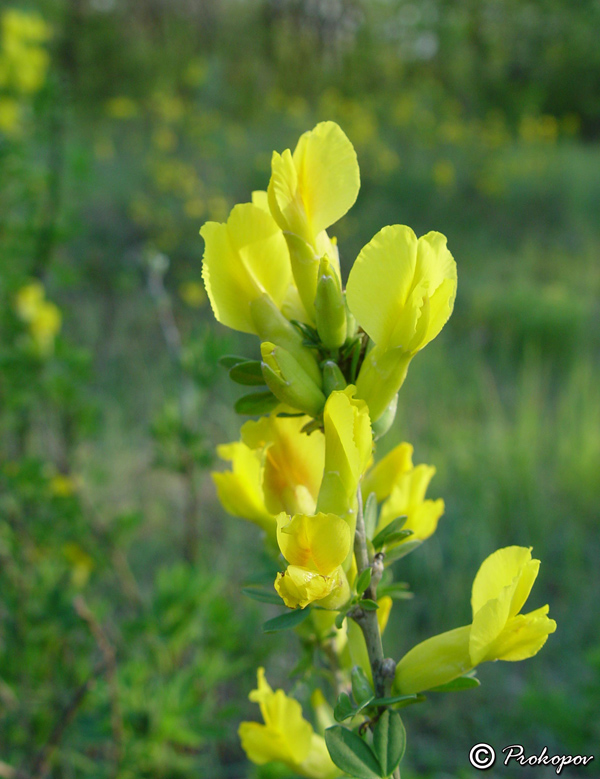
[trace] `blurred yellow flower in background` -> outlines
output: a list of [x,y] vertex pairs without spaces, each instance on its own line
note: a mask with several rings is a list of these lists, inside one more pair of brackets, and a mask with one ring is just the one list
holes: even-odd
[[259,704],[264,724],[253,722],[242,722],[238,731],[243,748],[250,760],[256,764],[263,765],[272,761],[281,761],[292,771],[308,779],[334,779],[341,774],[330,758],[323,738],[315,733],[310,723],[303,718],[301,704],[294,699],[287,696],[282,689],[273,691],[266,679],[264,668],[258,668],[258,687],[250,693],[249,699]]
[[207,296],[203,284],[198,281],[194,281],[190,280],[182,283],[179,288],[179,294],[181,298],[186,304],[192,308],[199,308],[203,306],[207,300]]
[[28,324],[31,337],[41,355],[48,356],[53,350],[55,338],[60,330],[62,321],[61,312],[55,304],[45,299],[45,290],[41,282],[33,282],[18,290],[15,302],[15,308],[19,317]]
[[364,498],[374,491],[378,502],[383,503],[376,532],[380,532],[384,528],[395,518],[401,516],[407,516],[403,529],[410,530],[414,534],[408,538],[425,540],[435,532],[438,521],[444,511],[444,499],[426,500],[425,495],[430,482],[437,470],[432,466],[422,464],[414,466],[412,461],[413,447],[407,443],[401,443],[390,452],[366,474],[362,489]]

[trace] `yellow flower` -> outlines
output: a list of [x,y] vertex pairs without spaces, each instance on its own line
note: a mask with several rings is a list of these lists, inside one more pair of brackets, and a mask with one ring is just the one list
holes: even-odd
[[238,730],[243,748],[250,760],[259,766],[274,761],[281,761],[291,770],[308,779],[334,779],[341,774],[329,757],[324,739],[315,733],[311,725],[302,715],[302,709],[299,702],[287,696],[282,689],[273,691],[265,677],[264,668],[258,668],[258,687],[250,693],[249,699],[259,704],[264,724],[253,722],[242,722]]
[[395,686],[399,692],[409,694],[445,684],[462,675],[482,662],[497,660],[518,661],[534,656],[545,643],[549,634],[555,631],[557,622],[547,617],[548,605],[527,614],[519,614],[526,601],[539,571],[540,560],[531,559],[531,550],[523,547],[511,546],[496,551],[483,562],[474,580],[471,599],[473,614],[473,624],[438,635],[425,641],[413,648],[398,664],[396,671]]
[[57,473],[50,479],[50,490],[53,495],[57,497],[70,497],[76,493],[77,489],[77,481],[72,477],[61,473]]
[[350,311],[375,344],[364,361],[357,380],[357,396],[367,400],[373,421],[379,419],[404,381],[409,362],[416,353],[438,335],[452,312],[457,286],[456,264],[446,245],[446,238],[439,233],[431,232],[418,239],[409,227],[395,225],[383,228],[361,251],[349,275],[346,297]]
[[275,516],[283,511],[292,514],[301,512],[314,513],[323,470],[324,454],[324,436],[319,430],[308,436],[299,431],[309,421],[308,417],[287,418],[270,416],[256,421],[250,421],[244,424],[241,431],[241,441],[218,446],[217,451],[220,457],[233,463],[231,471],[212,474],[219,498],[225,510],[231,514],[254,522],[274,537],[276,526]]
[[284,573],[278,573],[274,587],[289,608],[303,608],[315,601],[327,600],[320,604],[328,608],[337,608],[349,598],[349,589],[346,577],[341,567],[351,548],[352,539],[349,527],[341,518],[333,514],[318,513],[314,515],[297,514],[291,518],[283,512],[277,518],[277,539],[281,552],[289,564]]
[[293,273],[300,296],[310,320],[314,322],[314,304],[320,258],[326,253],[335,265],[339,275],[339,262],[336,248],[326,235],[326,228],[338,221],[355,202],[360,185],[360,175],[355,151],[351,143],[338,125],[330,121],[321,123],[301,136],[293,153],[288,149],[281,154],[273,152],[271,177],[268,189],[268,202],[272,215],[285,234],[289,246]]
[[206,222],[200,232],[206,244],[203,261],[203,276],[206,288],[216,319],[231,328],[243,332],[258,334],[259,330],[253,316],[251,303],[266,294],[280,309],[292,280],[289,256],[283,235],[272,217],[262,209],[251,203],[238,205],[233,208],[226,223]]
[[42,17],[38,14],[25,12],[15,9],[8,9],[2,13],[1,28],[2,47],[0,54],[0,86],[13,88],[24,94],[36,93],[44,83],[49,63],[49,56],[43,45],[49,37],[49,29]]
[[323,471],[325,442],[322,432],[316,431],[309,435],[301,433],[302,427],[309,421],[309,417],[281,417],[269,416],[256,421],[247,422],[242,428],[242,437],[246,444],[256,450],[260,450],[263,458],[262,482],[265,505],[274,516],[284,511],[291,515],[297,513],[314,513]]
[[33,282],[20,288],[16,295],[15,306],[18,316],[24,321],[29,323],[34,318],[45,298],[45,291],[43,285],[39,282]]
[[60,331],[62,319],[60,311],[55,304],[45,299],[45,291],[43,285],[39,282],[33,282],[19,289],[16,297],[15,306],[17,313],[21,319],[29,325],[30,334],[40,353],[45,356],[51,353],[56,335]]
[[110,117],[121,120],[126,120],[136,117],[138,113],[138,107],[134,100],[126,96],[118,96],[109,100],[106,104],[106,111]]
[[342,391],[335,391],[330,394],[325,405],[323,416],[325,440],[325,468],[317,505],[319,511],[336,513],[339,517],[347,519],[353,534],[356,520],[356,495],[359,483],[370,461],[372,450],[372,434],[368,409],[364,401],[355,398],[355,388],[350,386]]
[[381,532],[394,518],[406,515],[407,519],[403,529],[411,530],[413,534],[410,538],[424,540],[431,536],[436,530],[438,521],[444,511],[444,503],[442,499],[434,500],[424,500],[428,486],[436,471],[434,467],[422,464],[415,467],[412,462],[413,447],[407,443],[401,443],[390,452],[366,474],[362,490],[365,500],[371,492],[375,493],[378,502],[383,502],[376,532]]
[[21,129],[21,120],[22,116],[21,107],[18,101],[12,97],[2,96],[0,99],[0,131],[9,135],[18,136]]
[[205,302],[207,298],[203,285],[199,282],[190,280],[181,284],[179,291],[180,296],[187,305],[193,308],[200,308]]

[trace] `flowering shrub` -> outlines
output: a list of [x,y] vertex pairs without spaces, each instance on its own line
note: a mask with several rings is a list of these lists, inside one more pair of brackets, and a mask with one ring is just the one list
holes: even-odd
[[337,242],[327,231],[354,205],[361,181],[354,147],[337,124],[325,121],[302,135],[294,151],[274,152],[268,191],[253,192],[252,202],[235,206],[225,223],[209,222],[200,230],[205,242],[203,273],[208,296],[216,319],[231,328],[260,337],[260,360],[229,356],[223,360],[233,381],[261,388],[237,400],[236,411],[262,417],[243,426],[241,440],[219,448],[219,455],[232,463],[232,470],[214,476],[221,501],[228,512],[255,522],[265,532],[265,542],[281,565],[272,590],[253,589],[249,593],[258,600],[281,602],[289,609],[264,625],[267,632],[296,627],[313,649],[313,661],[325,657],[332,675],[333,706],[317,688],[313,700],[320,736],[303,716],[299,703],[268,686],[262,668],[251,700],[259,703],[265,724],[242,723],[239,734],[248,757],[258,765],[279,760],[300,775],[315,779],[339,776],[398,777],[406,739],[398,708],[424,700],[421,692],[458,690],[479,685],[474,668],[486,660],[519,660],[535,656],[557,624],[547,616],[548,606],[521,615],[540,566],[526,547],[508,547],[491,554],[480,567],[472,591],[473,623],[419,643],[398,661],[384,656],[381,636],[393,601],[406,597],[405,584],[394,582],[389,564],[415,550],[434,533],[444,509],[443,501],[424,498],[435,469],[412,463],[412,447],[404,442],[374,465],[374,444],[393,425],[398,397],[413,357],[440,333],[452,313],[457,285],[456,265],[443,235],[434,231],[418,238],[408,226],[385,226],[359,253],[343,290]]

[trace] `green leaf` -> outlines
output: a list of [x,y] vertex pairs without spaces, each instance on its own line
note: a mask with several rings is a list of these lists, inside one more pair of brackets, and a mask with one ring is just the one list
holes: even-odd
[[347,614],[347,612],[348,611],[344,610],[339,612],[336,616],[335,621],[335,626],[338,630],[342,628],[342,624]]
[[314,344],[319,343],[319,338],[317,330],[311,326],[301,322],[297,320],[290,320],[290,323],[310,342]]
[[356,709],[348,694],[342,691],[339,696],[333,711],[334,718],[337,722],[341,722],[355,715]]
[[412,530],[405,529],[389,534],[386,538],[384,544],[384,548],[387,554],[388,548],[396,545],[413,534]]
[[334,764],[348,775],[357,779],[379,779],[385,775],[381,772],[381,768],[373,752],[367,743],[354,732],[339,725],[326,729],[324,735],[328,751]]
[[376,550],[378,550],[382,548],[386,542],[389,536],[401,530],[407,520],[406,516],[400,517],[393,520],[378,533],[373,540],[373,545]]
[[306,619],[310,612],[310,608],[303,608],[290,611],[267,621],[263,625],[263,632],[268,633],[272,633],[293,628],[298,625]]
[[388,564],[404,557],[417,549],[423,542],[419,539],[411,539],[386,552],[385,563]]
[[250,598],[256,601],[271,604],[282,605],[282,598],[273,590],[265,589],[257,587],[245,587],[241,591]]
[[417,702],[418,694],[410,694],[408,695],[402,695],[377,698],[372,701],[370,705],[373,706],[389,706],[400,703],[407,705],[408,703]]
[[358,705],[363,704],[368,700],[373,700],[374,696],[374,691],[364,671],[360,666],[357,665],[352,668],[351,674],[352,694]]
[[363,599],[359,601],[358,605],[366,611],[375,611],[380,607],[374,600],[370,599]]
[[277,407],[279,400],[269,391],[254,393],[243,396],[237,400],[234,406],[235,411],[241,415],[261,415],[269,413]]
[[405,582],[395,582],[383,586],[379,585],[377,591],[378,597],[388,596],[394,600],[409,599],[413,598],[413,593],[408,590],[409,584]]
[[383,776],[388,777],[398,766],[404,754],[406,746],[406,735],[404,726],[398,713],[388,709],[383,712],[376,725],[373,734],[373,750],[381,766]]
[[377,499],[375,493],[371,492],[366,500],[363,511],[363,516],[365,525],[366,535],[369,539],[373,537],[377,523],[378,517],[378,512]]
[[356,584],[356,590],[358,595],[362,595],[369,586],[371,582],[372,572],[371,567],[366,567],[362,572],[358,578]]
[[480,686],[480,682],[477,677],[469,675],[465,675],[445,684],[430,689],[430,692],[452,692],[473,689]]
[[238,364],[246,362],[248,358],[234,355],[224,355],[218,359],[218,364],[223,367],[229,369],[233,367]]
[[246,361],[235,365],[229,370],[229,377],[235,382],[242,385],[255,386],[265,385],[265,381],[262,372],[261,363],[258,361]]

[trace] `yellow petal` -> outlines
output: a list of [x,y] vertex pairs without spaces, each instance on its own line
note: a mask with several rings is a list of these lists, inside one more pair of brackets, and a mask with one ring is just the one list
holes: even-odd
[[283,556],[291,565],[304,567],[323,575],[329,575],[344,561],[350,549],[352,540],[350,530],[346,522],[334,514],[296,515],[290,520],[287,515],[282,513],[277,518],[277,540]]
[[371,492],[375,493],[378,503],[386,499],[397,482],[399,475],[411,471],[413,467],[412,461],[413,447],[407,443],[401,443],[393,449],[384,457],[367,473],[363,482],[362,492],[365,500]]
[[493,642],[497,639],[505,628],[510,616],[510,607],[518,580],[516,577],[512,583],[506,586],[496,597],[489,600],[474,614],[469,643],[469,648],[472,664],[477,665],[485,659]]
[[[401,317],[405,316],[405,304],[413,286],[417,255],[417,239],[413,231],[407,226],[394,225],[385,227],[362,249],[349,275],[346,292],[348,306],[358,322],[376,344],[387,347]],[[417,314],[416,310],[410,314],[416,325]]]
[[278,308],[282,306],[292,280],[290,261],[285,239],[270,214],[254,204],[241,204],[234,207],[226,223],[207,222],[201,229],[201,234],[205,241],[205,249],[203,261],[203,277],[207,293],[217,320],[233,329],[256,334],[257,330],[252,317],[250,303],[266,293]]
[[362,250],[350,274],[347,287],[347,299],[350,310],[375,343],[384,350],[398,348],[409,354],[414,354],[435,337],[440,331],[452,312],[456,291],[456,264],[446,246],[446,238],[438,233],[429,233],[418,240],[409,227],[395,225],[382,229]]
[[277,592],[289,608],[304,608],[311,603],[327,597],[333,590],[336,585],[335,579],[298,566],[289,565],[284,573],[278,573],[274,585]]
[[252,449],[264,449],[263,487],[265,503],[270,513],[275,515],[283,511],[291,515],[298,513],[310,514],[314,513],[323,472],[325,451],[325,440],[322,431],[316,431],[309,436],[300,432],[302,427],[309,421],[309,417],[288,418],[271,416],[248,422],[241,429],[242,438]]
[[377,599],[379,607],[376,613],[378,623],[381,634],[384,632],[388,622],[393,602],[392,598],[388,596],[383,596]]
[[275,519],[265,506],[261,485],[261,460],[260,453],[255,452],[241,442],[235,442],[217,447],[219,457],[232,462],[232,470],[225,472],[213,472],[212,475],[220,502],[228,513],[252,521],[273,535],[275,528]]
[[497,640],[489,649],[486,660],[497,660],[518,661],[534,656],[546,642],[548,635],[556,630],[556,622],[547,617],[548,609],[547,605],[525,615],[519,615],[509,620],[504,630]]
[[473,667],[469,652],[469,638],[471,626],[464,626],[433,637],[419,644],[409,651],[399,662],[396,669],[394,688],[399,694],[413,694],[445,684],[461,676]]
[[348,138],[336,123],[328,121],[319,124],[312,130],[302,135],[294,152],[293,161],[297,171],[298,187],[311,233],[314,236],[339,220],[355,202],[360,186],[360,177],[358,163],[355,151]]
[[503,590],[521,575],[527,565],[527,572],[523,587],[514,588],[520,602],[518,611],[525,601],[533,584],[539,563],[534,566],[528,566],[531,561],[531,549],[517,546],[510,546],[498,550],[489,556],[481,565],[473,583],[471,602],[474,615],[490,600],[498,597]]
[[445,509],[444,499],[439,499],[434,501],[430,500],[425,501],[411,512],[403,529],[412,530],[413,534],[406,540],[413,539],[426,540],[436,531],[439,520],[443,514]]
[[267,191],[263,190],[254,190],[252,194],[251,198],[254,205],[260,208],[270,214]]
[[330,757],[324,739],[313,732],[308,756],[297,769],[300,775],[309,779],[335,779],[341,775],[340,769],[335,766]]
[[355,388],[351,386],[342,391],[335,391],[330,394],[325,405],[323,416],[325,437],[325,470],[317,505],[319,510],[333,512],[342,517],[354,511],[358,484],[370,460],[372,451],[372,434],[368,409],[364,401],[354,398]]
[[286,696],[283,690],[273,691],[266,680],[263,667],[258,672],[258,688],[250,693],[249,697],[251,701],[259,703],[265,726],[254,723],[242,723],[239,732],[242,744],[250,760],[258,764],[262,764],[275,760],[281,760],[292,768],[303,762],[309,754],[313,732],[312,726],[303,717],[300,703],[294,699]]
[[298,191],[298,176],[291,152],[288,148],[281,154],[273,152],[271,164],[271,177],[268,188],[268,202],[272,216],[282,230],[293,234],[306,240],[307,224],[307,217],[301,195]]

